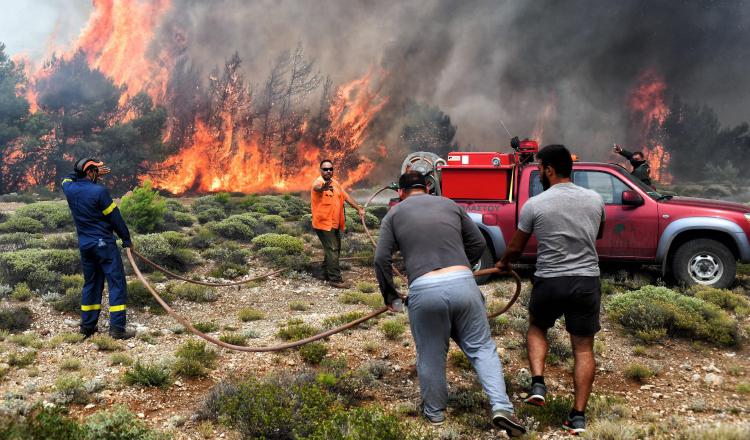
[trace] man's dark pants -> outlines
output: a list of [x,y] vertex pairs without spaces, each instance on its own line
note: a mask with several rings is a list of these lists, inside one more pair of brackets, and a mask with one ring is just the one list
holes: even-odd
[[81,306],[81,330],[85,333],[92,333],[96,328],[100,312],[104,283],[106,279],[109,289],[110,330],[117,331],[125,331],[126,313],[127,289],[123,265],[119,249],[114,241],[105,241],[102,246],[95,245],[80,249],[84,279]]
[[340,271],[339,261],[341,246],[341,231],[338,229],[333,229],[329,231],[314,229],[319,238],[323,247],[325,255],[323,265],[326,277],[330,281],[338,282],[342,280],[341,269]]

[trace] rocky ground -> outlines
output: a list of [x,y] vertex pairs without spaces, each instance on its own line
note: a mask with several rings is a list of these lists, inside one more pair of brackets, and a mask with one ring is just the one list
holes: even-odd
[[[635,341],[605,318],[602,332],[597,336],[598,373],[595,392],[620,398],[630,417],[638,423],[663,422],[678,416],[685,423],[747,423],[750,419],[750,405],[745,395],[738,394],[738,386],[750,380],[750,361],[747,347],[725,350],[689,341],[671,339],[662,344],[634,350]],[[177,380],[168,389],[128,387],[119,380],[127,367],[111,365],[111,352],[100,351],[90,342],[49,346],[54,337],[78,329],[74,317],[56,312],[40,299],[28,301],[36,319],[31,330],[43,342],[34,365],[23,369],[11,369],[1,384],[2,396],[21,396],[30,401],[54,400],[54,382],[61,373],[61,363],[69,358],[81,359],[80,375],[93,384],[92,403],[71,406],[72,415],[83,416],[116,403],[124,404],[155,427],[173,429],[177,438],[232,438],[236,435],[217,426],[210,434],[198,431],[192,418],[208,389],[217,382],[240,377],[260,377],[270,374],[307,368],[297,352],[263,353],[241,353],[220,349],[219,367],[201,380]],[[317,326],[327,317],[354,310],[367,310],[367,306],[343,305],[336,300],[342,292],[304,274],[296,273],[291,276],[273,278],[255,287],[221,288],[219,301],[204,304],[176,301],[175,308],[194,322],[214,321],[222,328],[254,331],[258,336],[249,343],[258,347],[280,342],[275,335],[280,325],[294,316]],[[387,341],[376,325],[330,337],[328,356],[345,356],[350,369],[375,358],[385,360],[390,370],[368,397],[395,411],[418,401],[414,346],[408,331],[396,341]],[[137,327],[140,336],[128,343],[122,352],[134,359],[171,361],[176,346],[193,336],[174,333],[179,328],[172,318],[145,310],[129,309],[129,323]],[[527,372],[521,332],[509,326],[507,331],[495,338],[507,375],[514,381],[522,381]],[[572,391],[569,363],[562,362],[548,371],[551,394],[565,395]],[[509,297],[513,285],[503,279],[481,287],[490,301],[501,302]],[[643,383],[627,379],[622,372],[634,362],[648,366],[657,374]],[[472,374],[452,365],[448,376],[453,389],[472,385]],[[252,307],[266,312],[266,319],[243,324],[235,314],[241,307]],[[356,266],[345,274],[353,282],[374,280],[371,269]],[[309,305],[308,311],[291,311],[290,301],[302,301]],[[450,423],[435,430],[436,439],[457,428]],[[556,438],[560,431],[550,429],[541,431],[539,438]],[[521,302],[509,312],[510,316],[525,317]],[[497,438],[497,433],[487,432],[474,438]],[[519,403],[523,395],[516,390],[511,398]],[[8,351],[12,344],[3,342],[3,351]]]

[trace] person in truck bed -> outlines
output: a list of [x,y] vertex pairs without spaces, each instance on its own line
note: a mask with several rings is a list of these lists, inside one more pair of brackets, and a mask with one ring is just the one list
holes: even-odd
[[640,180],[648,186],[652,186],[652,182],[650,176],[650,167],[644,157],[643,153],[639,151],[632,152],[622,149],[619,145],[615,144],[613,148],[614,151],[624,157],[629,161],[633,168],[631,172],[632,175]]
[[540,177],[544,191],[528,200],[521,210],[517,229],[496,268],[506,270],[520,257],[533,232],[538,242],[538,251],[534,283],[529,304],[529,326],[527,336],[528,355],[532,377],[531,392],[525,403],[540,406],[544,405],[547,391],[544,380],[545,359],[548,349],[547,330],[552,327],[557,319],[564,315],[566,329],[570,335],[575,360],[574,375],[575,401],[569,416],[563,423],[563,428],[574,434],[585,432],[585,410],[594,380],[595,366],[593,351],[594,336],[600,329],[600,272],[595,242],[602,236],[604,224],[604,203],[599,193],[574,185],[570,179],[573,163],[570,152],[563,145],[549,145],[540,150],[537,156]]
[[483,296],[476,283],[470,268],[483,254],[486,245],[482,234],[464,210],[450,199],[426,194],[426,177],[417,171],[408,171],[399,178],[399,195],[402,201],[390,210],[382,221],[375,259],[375,272],[386,305],[393,311],[401,309],[399,293],[393,281],[392,253],[399,248],[404,259],[409,281],[408,309],[411,329],[417,352],[417,370],[421,393],[423,414],[431,424],[438,425],[444,423],[448,394],[446,379],[446,358],[451,338],[456,342],[471,362],[492,405],[492,422],[513,437],[523,435],[527,430],[513,414],[513,407],[507,394],[503,377],[502,366],[492,339]]

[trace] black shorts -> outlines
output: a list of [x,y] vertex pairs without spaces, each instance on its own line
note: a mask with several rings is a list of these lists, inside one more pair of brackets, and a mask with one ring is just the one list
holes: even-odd
[[599,316],[601,299],[600,277],[572,276],[565,277],[543,278],[535,277],[529,305],[530,322],[537,327],[545,330],[553,326],[556,320],[564,315],[566,328],[570,334],[578,336],[592,336],[601,329]]

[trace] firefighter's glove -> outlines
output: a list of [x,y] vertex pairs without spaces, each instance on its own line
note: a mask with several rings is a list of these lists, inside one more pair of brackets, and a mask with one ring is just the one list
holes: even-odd
[[510,263],[505,263],[501,260],[495,264],[495,268],[496,268],[502,273],[509,273],[512,269],[512,267]]

